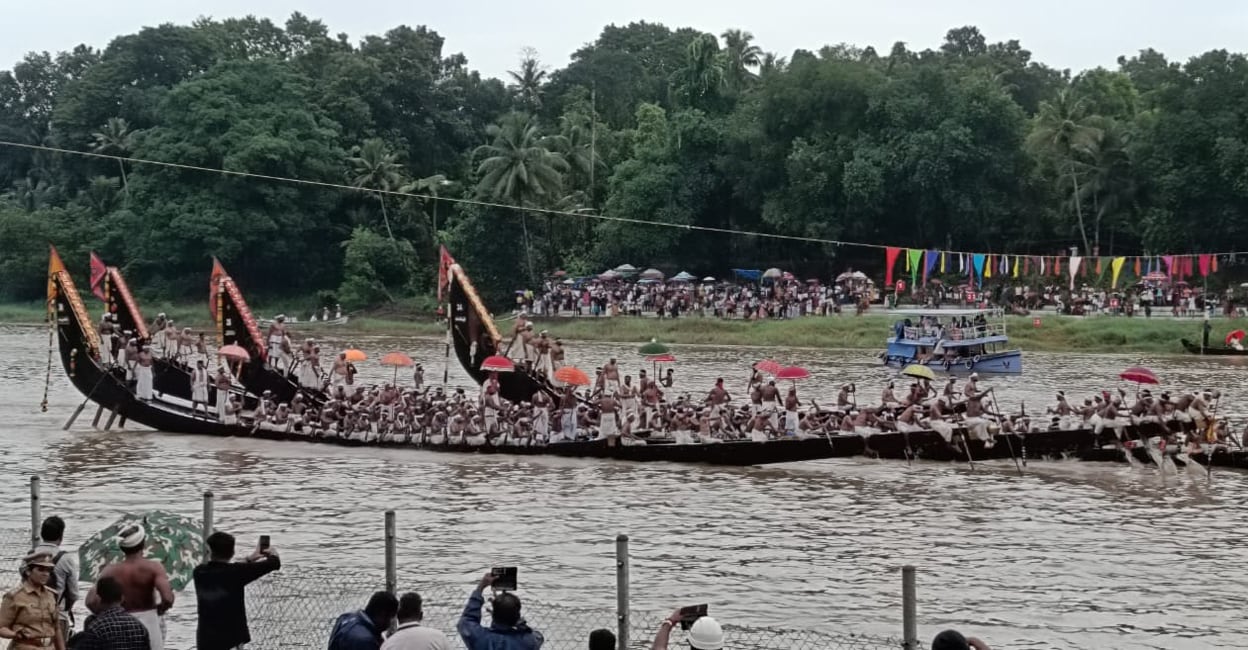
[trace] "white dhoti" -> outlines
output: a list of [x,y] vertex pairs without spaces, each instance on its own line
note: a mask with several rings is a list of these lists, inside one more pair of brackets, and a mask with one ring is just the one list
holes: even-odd
[[229,400],[227,391],[217,390],[216,395],[216,404],[218,420],[224,423],[226,420]]
[[206,383],[195,383],[192,388],[192,401],[195,402],[206,404],[208,403],[208,387]]
[[794,410],[789,410],[785,412],[785,433],[790,434],[794,434],[798,430],[799,422],[798,412]]
[[778,407],[773,403],[763,405],[762,409],[763,413],[767,414],[769,423],[773,429],[778,429]]
[[925,429],[918,424],[901,421],[897,421],[896,425],[899,432],[908,433],[922,431]]
[[554,372],[553,363],[549,352],[545,352],[538,358],[536,370],[543,373],[548,377],[552,377]]
[[875,427],[865,426],[854,426],[854,433],[860,436],[867,437],[881,433],[881,431]]
[[990,439],[987,428],[988,421],[983,418],[978,416],[972,416],[964,419],[962,423],[973,438],[986,441]]
[[533,415],[533,429],[535,433],[545,437],[549,434],[549,410],[540,407]]
[[301,364],[298,375],[300,385],[305,388],[320,389],[320,379],[316,370],[310,363],[305,362]]
[[625,416],[630,415],[638,415],[638,400],[635,398],[624,398],[621,400],[622,410]]
[[697,442],[691,431],[677,431],[673,433],[673,437],[676,444],[694,444]]
[[475,435],[469,435],[465,437],[465,442],[470,446],[484,446],[487,439],[484,434],[479,434]]
[[750,432],[750,440],[754,442],[765,442],[769,440],[767,433],[764,431],[759,431],[755,430]]
[[619,381],[616,379],[608,379],[604,379],[604,395],[612,395],[619,391],[620,385]]
[[948,422],[941,420],[932,420],[928,423],[932,430],[940,434],[947,443],[952,442],[953,433],[954,429],[953,425]]
[[1193,407],[1189,407],[1187,410],[1187,414],[1191,422],[1195,423],[1199,429],[1204,429],[1206,424],[1206,415],[1201,411]]
[[576,414],[574,410],[570,409],[564,411],[562,425],[561,438],[571,440],[575,439],[576,431]]
[[145,610],[128,612],[142,624],[147,631],[149,636],[149,641],[151,650],[163,650],[163,632],[161,619],[155,610]]
[[599,423],[599,432],[597,438],[600,439],[619,435],[619,429],[615,413],[604,414]]
[[498,426],[498,413],[497,409],[486,407],[484,410],[484,419],[486,426],[488,432],[497,430]]
[[144,400],[150,400],[153,396],[153,379],[152,368],[149,366],[138,365],[135,370],[136,384],[136,394],[139,399]]

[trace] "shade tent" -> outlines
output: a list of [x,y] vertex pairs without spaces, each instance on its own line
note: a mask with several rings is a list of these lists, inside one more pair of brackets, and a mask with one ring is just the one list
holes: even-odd
[[683,271],[674,276],[671,279],[672,281],[687,282],[693,281],[697,279],[696,276],[684,271]]
[[630,275],[636,273],[638,269],[630,264],[623,264],[616,267],[616,268],[613,270],[622,275]]
[[641,273],[641,277],[647,279],[657,280],[661,280],[665,277],[663,273],[657,269],[651,268],[646,270]]
[[783,272],[778,268],[770,268],[763,272],[762,277],[765,279],[778,279],[783,276]]

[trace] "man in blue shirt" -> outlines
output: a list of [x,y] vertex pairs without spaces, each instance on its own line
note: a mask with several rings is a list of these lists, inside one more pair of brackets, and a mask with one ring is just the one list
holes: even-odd
[[481,624],[481,612],[484,602],[483,590],[492,585],[494,577],[487,572],[471,595],[458,624],[457,629],[468,650],[538,650],[545,640],[541,633],[530,628],[521,617],[521,602],[514,593],[504,592],[494,597],[492,622],[488,629]]
[[389,628],[398,611],[398,600],[394,595],[384,591],[380,591],[373,594],[364,610],[345,614],[338,618],[330,635],[329,650],[379,650],[383,640],[382,633]]

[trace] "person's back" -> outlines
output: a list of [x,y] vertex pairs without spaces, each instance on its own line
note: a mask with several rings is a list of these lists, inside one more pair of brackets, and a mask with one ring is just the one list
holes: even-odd
[[139,556],[130,556],[118,564],[107,565],[100,575],[116,578],[120,582],[123,592],[123,600],[127,611],[132,612],[157,609],[155,596],[157,576],[164,573],[163,568],[159,563]]
[[343,614],[336,620],[331,633],[328,646],[329,650],[378,650],[382,643],[382,632],[388,628],[396,615],[398,607],[398,601],[391,593],[380,591],[373,594],[364,610]]
[[[166,572],[162,564],[142,557],[147,535],[142,526],[133,523],[119,533],[119,546],[126,557],[122,562],[106,566],[100,573],[100,578],[108,577],[115,578],[121,587],[125,611],[133,615],[147,630],[152,650],[160,650],[163,646],[163,637],[160,616],[173,605],[175,597]],[[86,605],[94,613],[100,613],[102,604],[95,588],[87,597]],[[155,601],[158,594],[161,602]]]
[[99,612],[88,620],[83,632],[75,638],[73,646],[75,650],[150,650],[150,640],[146,627],[132,615],[126,612],[122,606],[123,590],[122,585],[113,577],[101,577],[94,588],[100,599]]
[[209,536],[207,542],[213,559],[196,567],[193,573],[197,602],[198,621],[196,638],[198,650],[227,650],[251,642],[245,603],[245,586],[280,567],[280,558],[271,548],[258,551],[243,562],[234,563],[235,541],[232,535],[219,531]]
[[415,593],[406,593],[400,598],[397,619],[399,624],[396,630],[389,635],[382,646],[382,650],[450,650],[451,644],[447,637],[439,630],[423,626],[423,601],[420,595]]
[[521,602],[514,593],[504,592],[495,597],[493,607],[493,619],[488,629],[481,624],[481,610],[484,603],[483,590],[492,584],[493,576],[487,573],[471,595],[456,628],[468,650],[538,650],[544,642],[543,635],[527,625],[521,616]]

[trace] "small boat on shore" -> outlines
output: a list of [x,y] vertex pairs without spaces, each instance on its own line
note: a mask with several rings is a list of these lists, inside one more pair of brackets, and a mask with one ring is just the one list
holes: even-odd
[[1248,356],[1248,349],[1238,349],[1228,346],[1215,346],[1205,347],[1197,343],[1192,342],[1185,338],[1179,339],[1187,353],[1210,356]]
[[[347,324],[350,318],[349,315],[342,315],[332,319],[323,320],[311,319],[302,321],[295,319],[288,319],[284,322],[288,324],[297,326],[301,328],[318,328],[328,326],[342,326]],[[262,327],[267,327],[274,322],[274,319],[267,319],[261,318],[256,321]]]
[[1022,372],[1022,355],[1019,349],[1009,349],[1004,318],[994,324],[987,321],[993,310],[967,309],[908,309],[888,311],[897,318],[882,357],[886,365],[902,368],[917,364],[939,372],[1017,374]]

